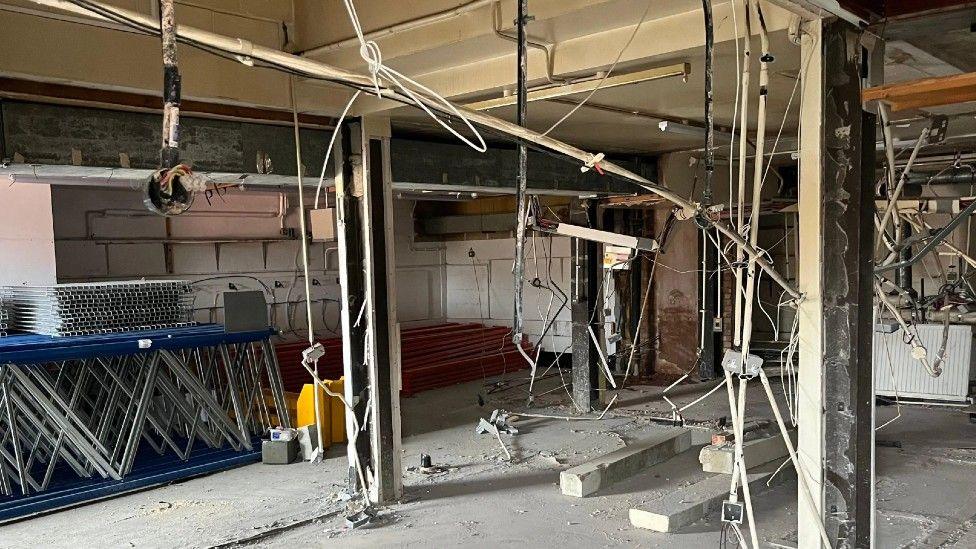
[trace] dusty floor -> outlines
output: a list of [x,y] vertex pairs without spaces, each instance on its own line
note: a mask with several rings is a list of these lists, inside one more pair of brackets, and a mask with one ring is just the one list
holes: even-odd
[[[666,412],[668,405],[656,397],[660,388],[640,387],[624,392],[606,418],[600,421],[522,419],[519,436],[504,438],[514,459],[507,463],[495,437],[473,433],[477,419],[495,408],[524,409],[524,388],[516,387],[486,395],[487,404],[478,407],[479,382],[426,393],[404,401],[404,467],[417,466],[422,451],[449,471],[435,476],[406,471],[404,501],[383,511],[383,520],[372,528],[346,531],[338,495],[344,487],[345,461],[338,448],[324,463],[266,466],[258,464],[0,527],[0,548],[42,547],[202,547],[227,546],[294,547],[298,545],[358,547],[396,546],[647,547],[707,547],[717,545],[720,525],[715,519],[701,521],[674,535],[660,534],[633,528],[628,521],[628,509],[705,478],[697,461],[697,448],[707,440],[708,431],[696,431],[694,449],[591,498],[573,499],[559,494],[558,471],[616,448],[657,428],[641,415]],[[902,417],[878,433],[880,439],[899,442],[901,447],[878,447],[878,547],[976,547],[976,481],[976,429],[960,411],[902,407]],[[796,483],[792,480],[757,497],[756,510],[761,537],[769,547],[795,547]],[[563,389],[551,379],[542,381],[541,391],[556,387],[555,391],[537,400],[538,413],[567,414]],[[688,418],[705,420],[722,416],[728,406],[723,390],[686,412]],[[749,417],[771,417],[759,386],[750,393]],[[700,386],[671,398],[680,405],[693,399],[710,387]],[[879,425],[896,414],[895,407],[879,408]]]

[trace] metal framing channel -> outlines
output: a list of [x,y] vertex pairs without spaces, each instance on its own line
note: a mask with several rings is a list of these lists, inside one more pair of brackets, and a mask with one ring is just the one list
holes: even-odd
[[376,503],[398,500],[402,494],[402,476],[400,450],[400,415],[399,392],[401,382],[399,340],[396,307],[396,296],[393,245],[394,240],[393,225],[392,175],[389,160],[389,119],[364,120],[362,137],[363,171],[362,226],[366,298],[367,306],[363,317],[366,322],[368,343],[366,347],[369,384],[370,441],[375,475],[370,497]]
[[[360,153],[352,153],[360,147],[362,133],[361,122],[350,122],[341,128],[341,139],[333,153],[337,163],[335,183],[336,194],[339,276],[341,296],[341,319],[343,346],[344,397],[353,409],[355,414],[346,414],[346,433],[357,433],[357,427],[365,423],[368,400],[368,378],[365,364],[365,324],[357,320],[365,302],[362,241],[361,236],[362,158]],[[360,487],[356,468],[357,460],[364,468],[370,465],[370,443],[367,437],[350,437],[347,442],[348,470],[348,487],[351,493],[359,493]]]

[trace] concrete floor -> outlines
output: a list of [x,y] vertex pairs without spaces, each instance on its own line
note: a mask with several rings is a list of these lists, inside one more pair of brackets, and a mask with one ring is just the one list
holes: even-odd
[[[233,546],[292,547],[297,545],[359,547],[394,546],[663,547],[705,547],[717,545],[721,525],[713,516],[674,534],[659,534],[631,527],[627,510],[705,478],[697,461],[698,448],[708,440],[707,430],[697,430],[692,450],[586,499],[563,497],[558,486],[558,471],[608,452],[658,428],[642,416],[665,412],[669,407],[656,397],[660,388],[640,387],[625,391],[605,419],[598,421],[522,419],[519,436],[504,438],[514,459],[507,463],[495,437],[473,433],[479,416],[488,416],[493,408],[522,409],[525,388],[515,387],[490,394],[483,409],[476,403],[480,382],[425,393],[404,401],[403,467],[418,465],[421,451],[449,470],[433,476],[406,470],[404,501],[382,511],[382,520],[369,529],[345,530],[340,496],[347,468],[339,447],[324,463],[269,466],[257,464],[0,527],[0,548],[50,547],[200,547]],[[902,407],[902,417],[878,433],[881,439],[900,442],[902,447],[878,447],[878,547],[976,547],[976,493],[972,474],[976,468],[976,429],[960,411]],[[764,493],[755,503],[761,539],[770,547],[795,547],[796,482],[790,481]],[[536,387],[556,390],[538,399],[536,413],[567,414],[565,391],[550,378]],[[725,414],[727,403],[723,390],[687,412],[689,418],[706,420]],[[759,386],[750,391],[749,417],[771,417]],[[691,401],[707,387],[703,385],[672,398],[679,404]],[[879,408],[879,424],[895,415],[895,407]]]

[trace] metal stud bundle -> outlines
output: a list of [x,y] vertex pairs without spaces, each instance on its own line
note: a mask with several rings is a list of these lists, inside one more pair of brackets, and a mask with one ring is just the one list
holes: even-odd
[[9,329],[53,336],[76,336],[188,326],[193,324],[193,293],[189,282],[180,280],[138,280],[94,283],[59,284],[48,286],[16,286],[6,288]]
[[9,313],[7,309],[10,306],[9,297],[5,288],[0,287],[0,337],[3,337],[7,335],[8,324],[9,320]]

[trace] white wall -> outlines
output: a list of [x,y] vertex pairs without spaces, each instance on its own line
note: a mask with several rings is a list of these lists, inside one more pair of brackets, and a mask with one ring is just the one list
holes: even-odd
[[[124,190],[100,190],[58,186],[53,189],[54,233],[59,282],[137,278],[141,277],[198,280],[197,321],[222,321],[221,294],[232,282],[240,289],[262,289],[259,282],[243,277],[255,277],[273,289],[277,303],[275,323],[279,328],[288,329],[285,301],[292,301],[293,327],[300,330],[305,324],[304,299],[304,281],[300,274],[300,242],[296,240],[273,241],[280,238],[279,194],[263,192],[227,194],[224,201],[214,197],[212,207],[200,196],[188,214],[170,219],[170,257],[167,261],[166,219],[145,215],[140,193]],[[408,323],[444,320],[444,252],[441,245],[425,245],[423,249],[413,246],[412,201],[395,201],[398,313],[401,322]],[[336,243],[316,243],[310,245],[311,276],[321,284],[312,288],[312,301],[339,297]],[[314,302],[313,313],[317,330],[338,325],[338,303]],[[288,206],[284,226],[298,228],[297,208]],[[223,239],[249,239],[244,242],[214,243]]]
[[[511,326],[513,321],[514,283],[512,272],[515,244],[512,238],[505,239],[446,241],[446,316],[449,321]],[[532,239],[528,240],[526,252],[527,260],[524,291],[525,332],[533,344],[537,343],[544,329],[546,318],[552,319],[562,302],[557,294],[546,317],[552,293],[548,289],[532,287],[531,281],[538,276],[547,285],[549,277],[547,262],[548,239],[539,238],[534,240],[538,247],[533,254]],[[570,242],[568,238],[552,238],[551,278],[568,296],[570,292]],[[558,315],[552,328],[542,343],[544,350],[556,352],[566,350],[571,344],[571,314],[568,304]],[[474,257],[469,257],[469,250],[474,250]]]
[[52,227],[52,204],[51,189],[48,185],[32,184],[10,184],[0,184],[0,260],[0,285],[49,284],[56,280],[54,233]]

